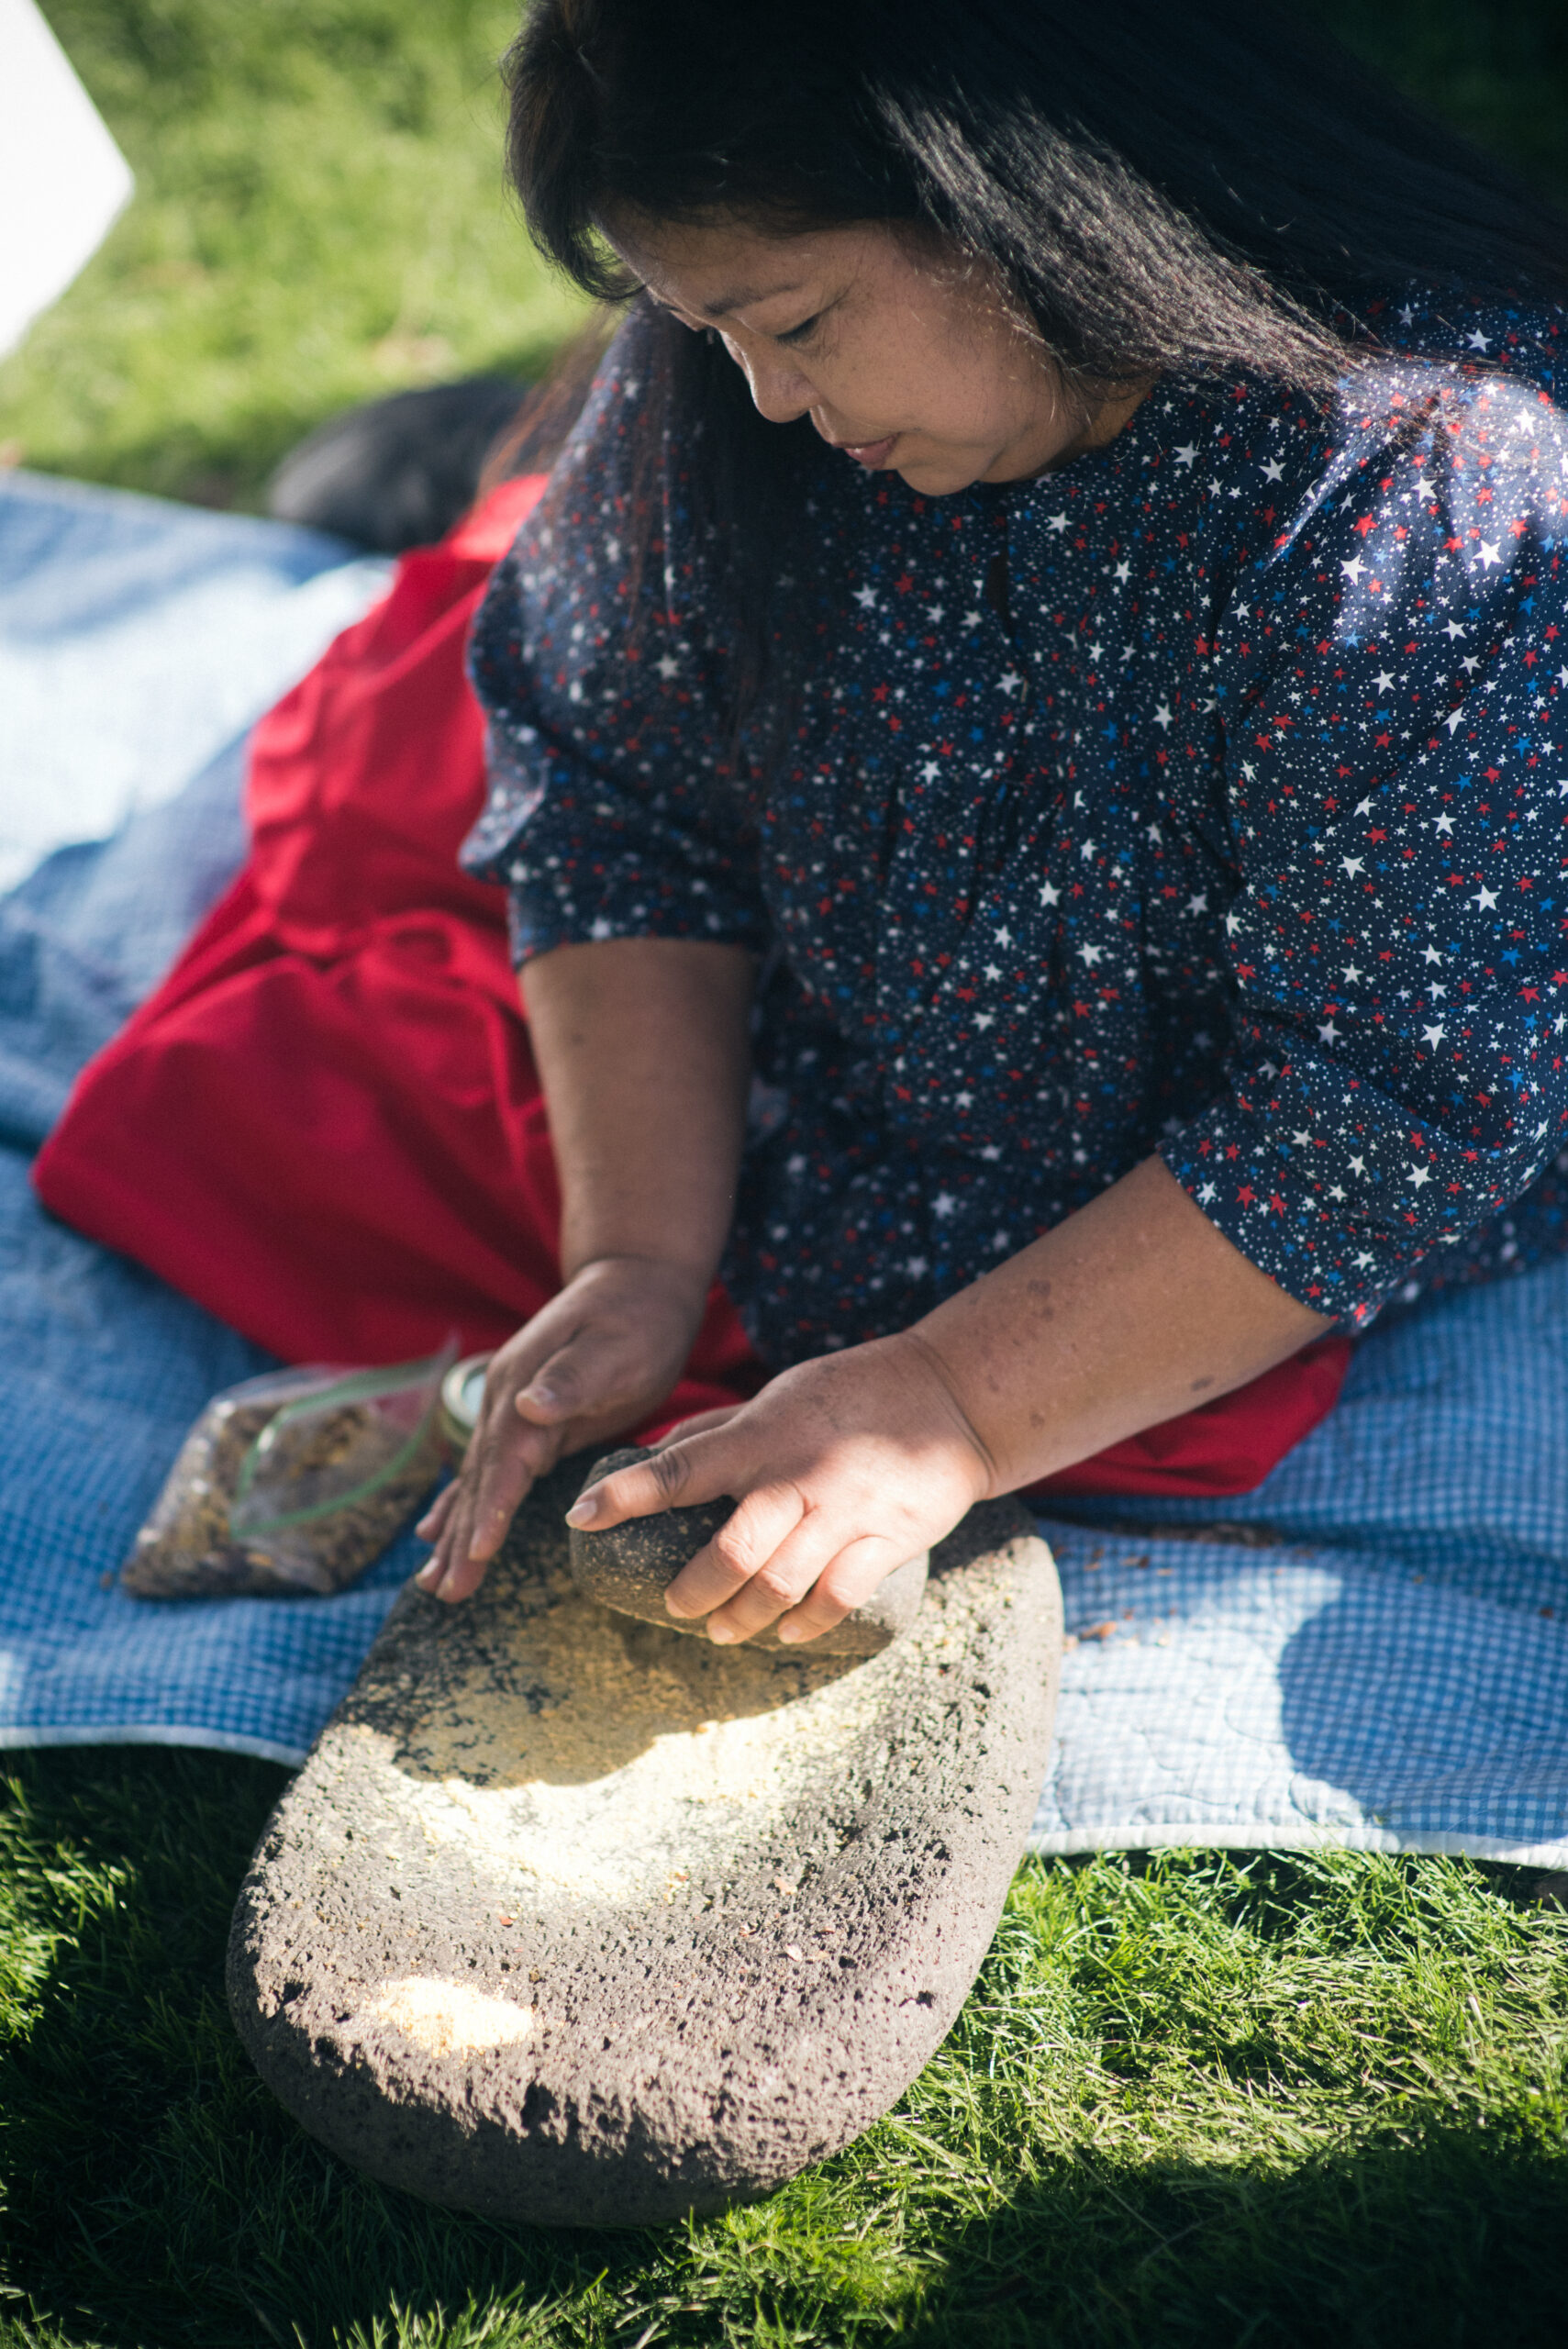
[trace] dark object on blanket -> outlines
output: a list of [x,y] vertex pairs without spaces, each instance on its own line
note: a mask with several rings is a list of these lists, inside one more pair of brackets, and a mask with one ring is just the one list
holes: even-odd
[[215,1397],[191,1429],[120,1575],[126,1589],[139,1598],[328,1595],[350,1585],[375,1560],[430,1489],[446,1455],[439,1416],[439,1380],[452,1361],[450,1348],[428,1362],[354,1374],[303,1369],[264,1375]]
[[1017,1501],[982,1504],[935,1553],[920,1616],[906,1637],[867,1661],[713,1645],[592,1605],[573,1586],[562,1517],[584,1474],[581,1454],[534,1487],[479,1593],[450,1608],[410,1587],[397,1601],[351,1692],[269,1820],[237,1905],[227,1970],[231,2013],[262,2078],[312,2135],[385,2184],[505,2221],[596,2227],[664,2223],[764,2193],[858,2136],[888,2109],[948,2033],[991,1942],[1047,1769],[1061,1642],[1061,1603],[1051,1555]]
[[320,427],[283,459],[269,486],[269,511],[278,519],[333,533],[388,555],[438,541],[473,504],[487,456],[518,414],[527,387],[504,378],[478,376],[446,384],[403,392],[350,410]]
[[[686,1508],[675,1508],[596,1533],[573,1528],[570,1536],[570,1564],[574,1584],[584,1597],[623,1614],[689,1635],[706,1636],[706,1618],[676,1619],[666,1609],[665,1594],[673,1578],[733,1514],[734,1500],[727,1498]],[[773,1626],[752,1636],[748,1645],[778,1653],[861,1657],[877,1654],[910,1628],[916,1618],[927,1583],[929,1553],[922,1552],[887,1576],[870,1599],[808,1643],[784,1647]],[[615,1451],[596,1462],[584,1481],[584,1491],[617,1471],[651,1456],[650,1450],[633,1447]]]

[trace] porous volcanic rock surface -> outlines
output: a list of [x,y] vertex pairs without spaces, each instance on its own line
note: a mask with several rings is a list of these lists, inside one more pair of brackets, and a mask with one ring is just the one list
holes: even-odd
[[[681,1570],[717,1533],[733,1512],[736,1503],[728,1497],[687,1507],[676,1507],[597,1532],[573,1528],[570,1536],[570,1564],[574,1582],[584,1595],[615,1609],[689,1635],[706,1637],[706,1617],[676,1619],[665,1605],[665,1592]],[[869,1600],[809,1642],[815,1654],[862,1657],[878,1653],[912,1625],[918,1610],[928,1577],[929,1553],[923,1552],[887,1575]],[[630,1447],[613,1452],[597,1461],[584,1482],[584,1491],[620,1469],[653,1456],[650,1449]],[[769,1625],[748,1642],[753,1648],[782,1649],[775,1625]]]
[[1018,1503],[982,1504],[934,1553],[924,1601],[909,1634],[866,1661],[707,1643],[595,1605],[573,1586],[563,1516],[589,1464],[581,1454],[534,1490],[479,1595],[454,1609],[408,1587],[396,1603],[358,1682],[272,1816],[237,1902],[228,1989],[238,2030],[264,2079],[305,2128],[352,2164],[397,2188],[504,2220],[602,2227],[662,2222],[762,2193],[851,2141],[888,2109],[949,2031],[984,1957],[1021,1852],[1047,1765],[1061,1645],[1061,1599],[1051,1555]]

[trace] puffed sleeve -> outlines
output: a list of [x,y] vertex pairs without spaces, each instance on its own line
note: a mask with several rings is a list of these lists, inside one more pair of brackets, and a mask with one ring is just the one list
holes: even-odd
[[[683,513],[681,465],[665,442],[648,458],[638,429],[648,369],[648,324],[634,314],[616,337],[541,502],[495,573],[474,624],[470,672],[487,720],[490,786],[486,807],[462,852],[466,870],[508,886],[515,951],[519,963],[560,944],[631,936],[690,938],[762,948],[767,927],[756,871],[726,764],[727,724],[716,684],[722,657],[704,607],[705,572]],[[634,505],[651,496],[660,507],[637,591],[632,527]]]
[[1302,1302],[1353,1326],[1368,1319],[1421,1256],[1451,1245],[1519,1195],[1568,1141],[1568,437],[1562,415],[1528,380],[1408,373],[1397,379],[1395,424],[1352,417],[1329,469],[1228,601],[1211,648],[1239,881],[1223,925],[1236,1009],[1229,1089],[1163,1145],[1166,1162],[1197,1204],[1246,1255]]

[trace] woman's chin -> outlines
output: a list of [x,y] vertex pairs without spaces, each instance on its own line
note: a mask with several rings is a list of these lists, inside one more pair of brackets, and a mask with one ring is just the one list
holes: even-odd
[[915,457],[886,468],[898,473],[911,490],[925,496],[940,497],[959,493],[969,488],[982,478],[984,468],[973,460],[931,455]]

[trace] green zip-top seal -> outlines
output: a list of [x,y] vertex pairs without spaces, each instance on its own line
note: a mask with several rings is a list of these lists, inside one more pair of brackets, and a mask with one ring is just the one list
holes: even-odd
[[[350,1374],[280,1408],[252,1442],[241,1464],[229,1510],[229,1531],[236,1541],[253,1540],[320,1520],[369,1498],[412,1463],[426,1443],[439,1409],[442,1377],[459,1357],[460,1341],[454,1334],[436,1354],[406,1363]],[[357,1485],[326,1501],[240,1526],[234,1521],[282,1431],[303,1418],[345,1404],[371,1401],[425,1382],[430,1385],[430,1398],[415,1430],[389,1460]]]

